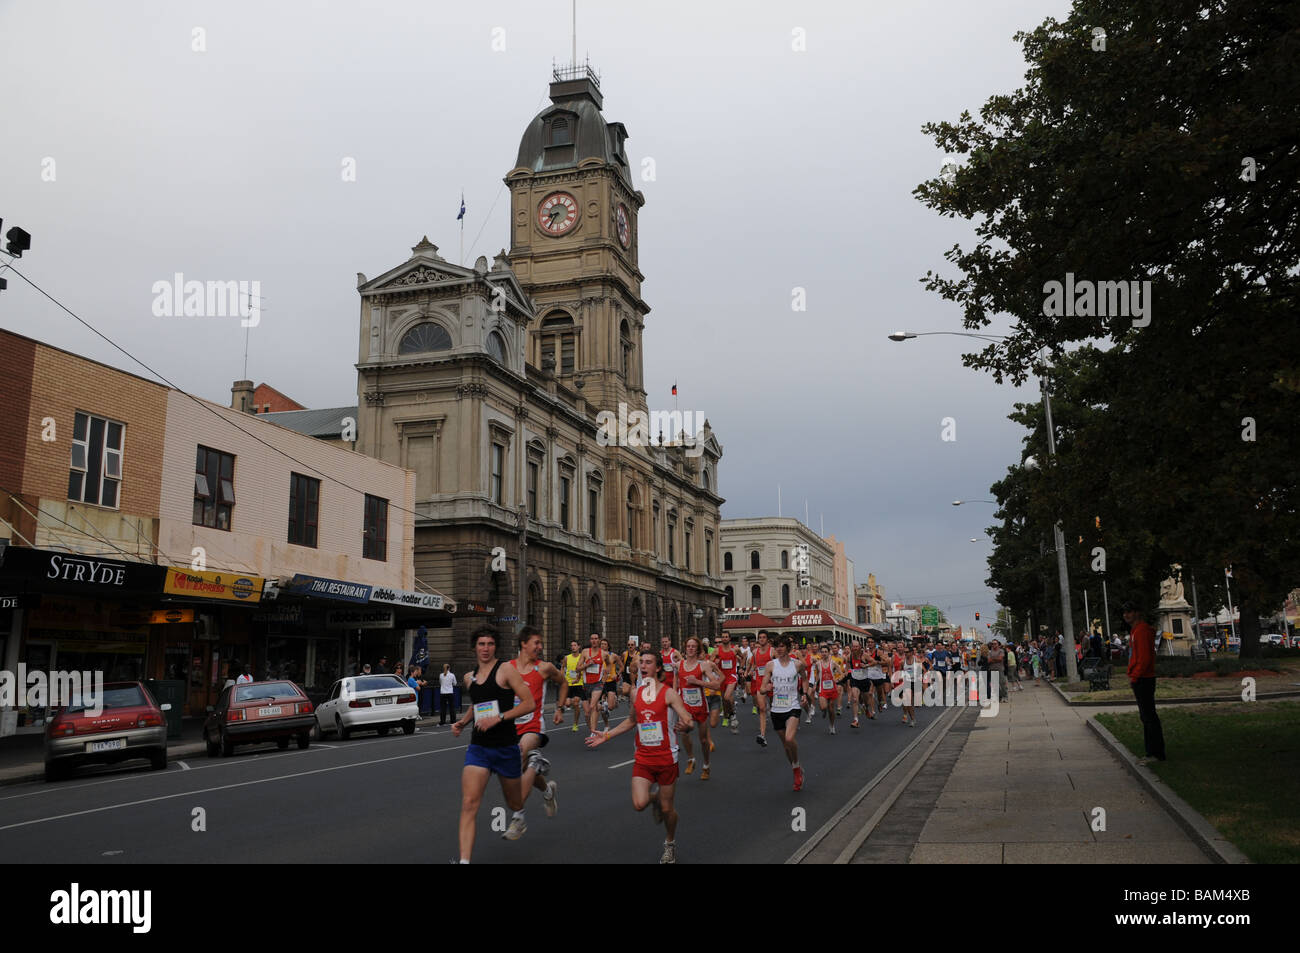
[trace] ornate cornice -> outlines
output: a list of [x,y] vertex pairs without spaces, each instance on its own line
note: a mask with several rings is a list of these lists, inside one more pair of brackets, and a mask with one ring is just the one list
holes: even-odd
[[458,385],[456,389],[456,395],[458,399],[463,399],[466,397],[477,397],[482,398],[488,396],[489,392],[487,385],[480,383],[470,383]]
[[368,391],[363,395],[368,406],[383,406],[385,402],[385,393],[378,391]]

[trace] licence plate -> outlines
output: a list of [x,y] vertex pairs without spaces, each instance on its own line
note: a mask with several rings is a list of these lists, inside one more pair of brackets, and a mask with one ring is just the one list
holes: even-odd
[[115,739],[106,741],[88,742],[85,750],[89,753],[124,749],[126,746],[126,739]]
[[268,717],[283,715],[283,706],[275,706],[273,707],[264,707],[258,709],[258,717]]
[[374,699],[373,703],[376,705],[385,705],[392,704],[394,700],[392,697],[379,697]]

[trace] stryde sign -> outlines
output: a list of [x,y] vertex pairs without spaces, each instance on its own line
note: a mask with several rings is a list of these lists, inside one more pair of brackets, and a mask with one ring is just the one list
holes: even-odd
[[443,609],[443,596],[439,594],[389,588],[385,587],[374,587],[370,597],[371,602],[376,602],[438,610]]

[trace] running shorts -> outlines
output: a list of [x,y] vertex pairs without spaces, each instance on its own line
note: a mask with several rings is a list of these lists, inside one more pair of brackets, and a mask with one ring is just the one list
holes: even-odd
[[539,750],[545,747],[549,744],[550,737],[547,733],[540,731],[528,731],[519,735],[520,740],[527,736],[533,736],[539,739],[538,743],[533,750]]
[[783,732],[788,720],[793,717],[797,725],[801,712],[801,708],[794,708],[787,712],[779,713],[771,713],[771,720],[774,728],[779,732]]
[[504,778],[515,779],[522,776],[521,756],[518,744],[492,747],[470,744],[466,752],[464,765],[484,768]]
[[678,777],[678,765],[674,763],[667,765],[645,765],[636,761],[633,770],[633,778],[640,777],[664,787],[675,784]]

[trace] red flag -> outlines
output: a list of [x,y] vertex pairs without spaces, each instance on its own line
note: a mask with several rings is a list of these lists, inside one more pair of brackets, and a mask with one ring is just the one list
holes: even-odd
[[672,386],[672,394],[673,396],[677,396],[677,385],[675,382]]

